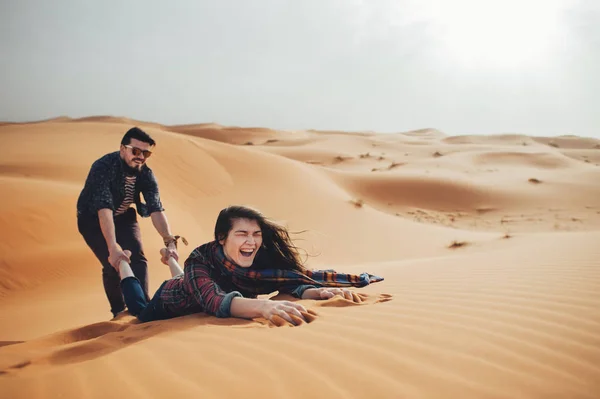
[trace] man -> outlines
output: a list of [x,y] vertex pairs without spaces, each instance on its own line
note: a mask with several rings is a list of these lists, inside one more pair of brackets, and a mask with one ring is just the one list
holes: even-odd
[[[156,143],[147,133],[134,126],[122,138],[120,150],[105,155],[93,163],[77,202],[78,230],[103,267],[102,274],[105,292],[114,317],[125,309],[125,303],[121,292],[118,265],[122,259],[130,263],[134,274],[139,280],[146,296],[149,301],[147,261],[142,246],[140,229],[137,221],[136,210],[130,206],[135,203],[138,214],[142,217],[150,217],[155,228],[162,237],[168,251],[162,259],[165,264],[171,255],[178,261],[177,244],[178,237],[172,235],[160,199],[157,181],[152,171],[146,164]],[[145,204],[141,202],[140,193],[144,196]],[[128,257],[124,250],[132,251]]]

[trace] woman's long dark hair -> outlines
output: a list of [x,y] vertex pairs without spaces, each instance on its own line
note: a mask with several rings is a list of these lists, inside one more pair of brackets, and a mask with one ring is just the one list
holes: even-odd
[[223,209],[219,214],[215,225],[214,236],[217,241],[224,240],[228,235],[233,225],[233,221],[237,219],[247,219],[257,221],[262,232],[263,243],[251,267],[260,269],[269,268],[303,271],[305,270],[300,257],[298,248],[294,245],[286,228],[274,221],[267,218],[259,211],[250,207],[235,205]]

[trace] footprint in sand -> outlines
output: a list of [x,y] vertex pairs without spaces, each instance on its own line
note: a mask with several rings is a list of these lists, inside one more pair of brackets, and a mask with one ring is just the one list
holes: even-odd
[[[337,295],[330,299],[316,302],[315,306],[322,307],[341,307],[358,306],[366,304],[376,304],[391,301],[393,296],[390,294],[380,294],[376,296],[360,293],[353,293],[354,297],[353,300],[349,300]],[[293,327],[295,326],[275,314],[271,320],[261,319],[256,319],[254,320],[271,327]],[[308,310],[308,313],[302,312],[306,322],[300,319],[295,316],[291,316],[297,326],[313,322],[318,316],[318,314],[312,310]]]
[[110,353],[132,344],[149,338],[161,332],[161,329],[157,329],[152,325],[130,325],[111,322],[100,322],[55,335],[47,339],[47,343],[53,348],[51,352],[10,366],[0,371],[0,375],[3,375],[16,372],[29,366],[44,364],[72,364],[96,358]]
[[95,339],[110,333],[119,332],[127,329],[130,326],[110,321],[100,322],[74,329],[67,332],[58,334],[50,338],[51,340],[59,343],[62,345]]
[[[376,304],[390,301],[393,299],[391,294],[380,294],[376,296],[360,293],[353,293],[353,300],[349,300],[337,295],[330,299],[316,302],[315,305],[319,307],[339,307],[360,306],[366,304]],[[276,315],[271,320],[261,319],[256,319],[254,320],[271,327],[295,327],[291,323]],[[313,322],[318,317],[317,313],[309,309],[308,312],[301,312],[306,321],[302,320],[296,316],[290,315],[294,321],[296,327],[305,324]]]
[[12,366],[11,366],[4,370],[0,370],[0,375],[8,374],[10,372],[14,370],[22,369],[30,365],[31,363],[31,361],[25,361],[21,362]]
[[378,298],[375,302],[376,303],[381,303],[391,301],[393,298],[394,297],[390,294],[380,294]]
[[331,299],[316,303],[316,306],[323,307],[339,307],[358,306],[366,304],[373,304],[386,302],[392,300],[392,294],[380,294],[376,296],[360,293],[354,293],[354,299],[353,301],[340,297],[342,296],[337,295]]
[[[8,367],[0,371],[0,376],[12,373],[37,363],[66,364],[76,363],[98,357],[143,340],[160,333],[163,329],[153,325],[130,325],[111,322],[101,322],[73,330],[65,334],[61,334],[50,338],[58,348],[54,352],[33,360],[26,360]],[[323,307],[344,307],[383,303],[393,300],[392,294],[384,294],[372,295],[361,293],[353,293],[353,300],[349,300],[337,295],[330,299],[316,302],[316,306]],[[291,327],[295,326],[278,316],[274,316],[271,320],[259,319],[254,320],[271,327]],[[306,312],[302,312],[304,320],[292,315],[296,326],[311,323],[318,317],[318,313],[310,309]],[[66,344],[76,345],[64,348],[59,347]]]

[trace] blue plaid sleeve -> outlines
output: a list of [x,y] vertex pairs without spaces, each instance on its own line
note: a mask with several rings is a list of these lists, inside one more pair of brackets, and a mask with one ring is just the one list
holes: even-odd
[[281,294],[282,293],[290,294],[293,296],[297,298],[302,298],[302,296],[307,289],[314,288],[318,288],[317,286],[313,285],[298,285],[300,286],[283,287],[279,290]]

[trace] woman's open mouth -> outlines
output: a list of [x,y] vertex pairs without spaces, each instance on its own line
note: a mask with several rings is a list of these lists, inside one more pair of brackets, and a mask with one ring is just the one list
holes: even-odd
[[250,257],[254,254],[255,250],[240,250],[241,255],[244,257]]

